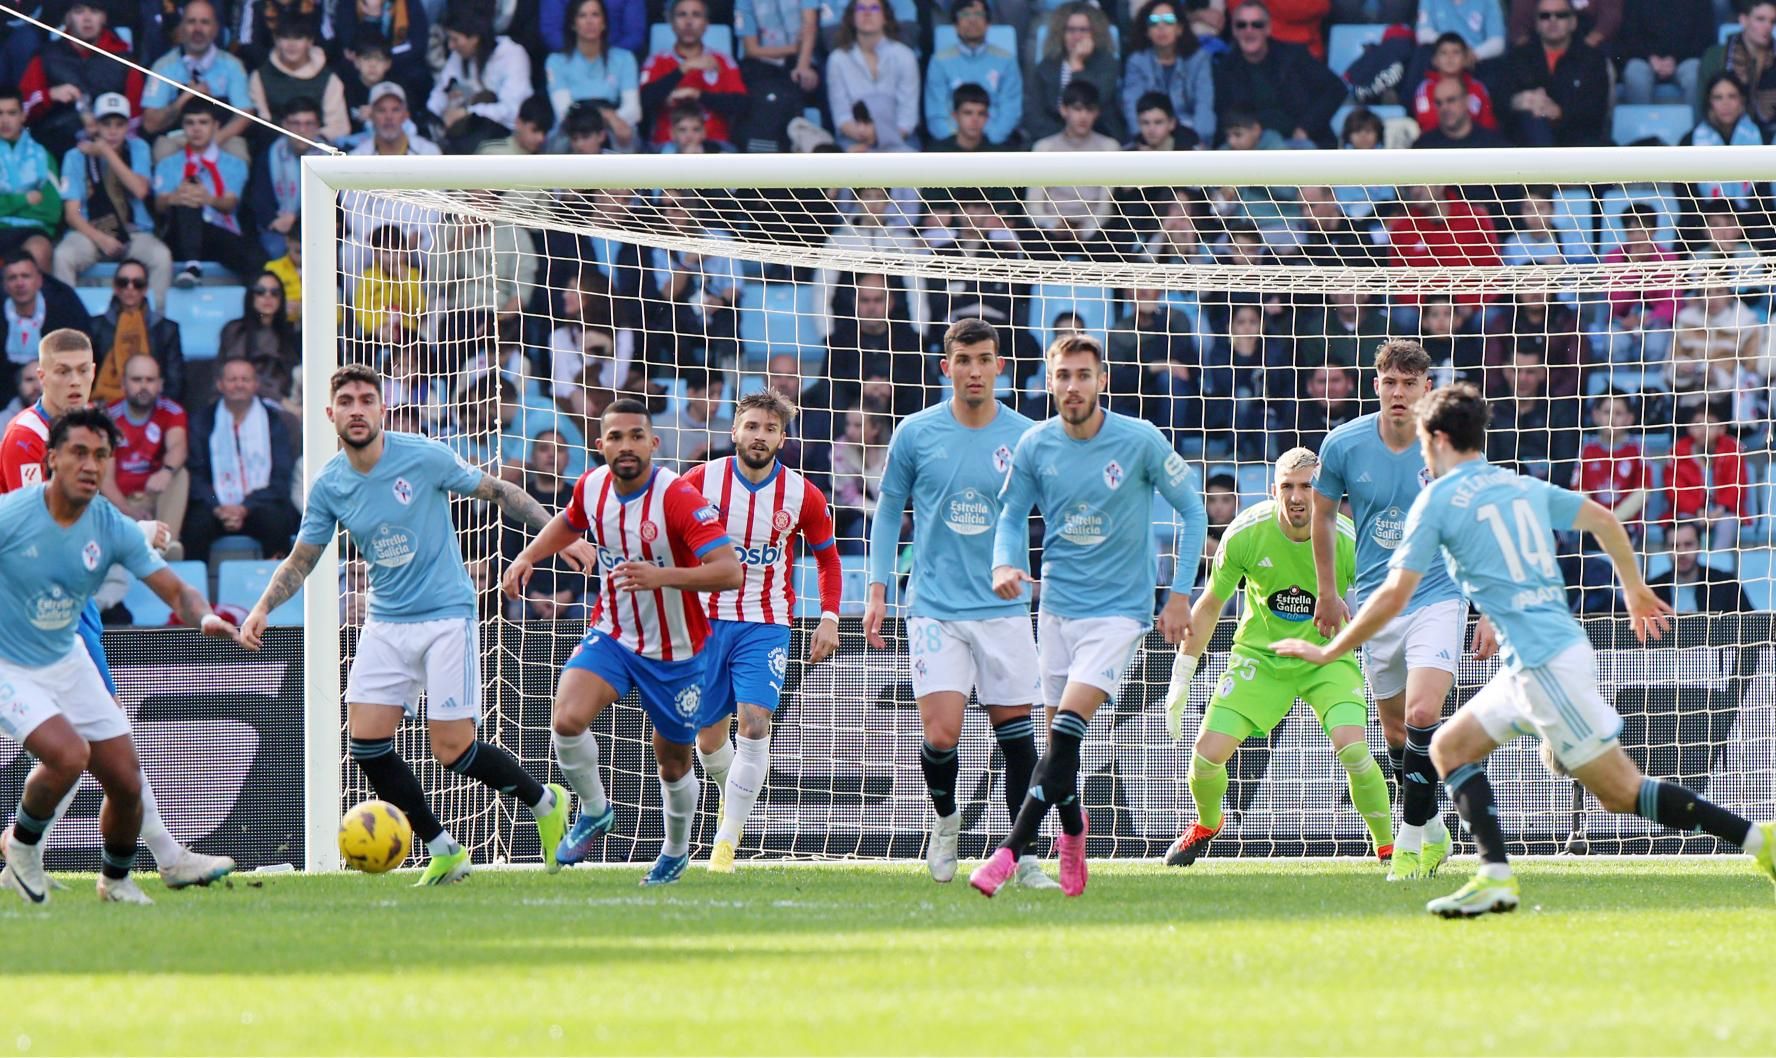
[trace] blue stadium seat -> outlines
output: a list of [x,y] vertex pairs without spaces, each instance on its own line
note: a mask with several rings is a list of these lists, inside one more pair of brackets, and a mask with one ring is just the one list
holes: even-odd
[[[867,597],[868,573],[866,556],[861,555],[842,555],[842,596],[840,616],[862,616]],[[817,581],[815,595],[818,602]]]
[[[132,576],[122,602],[131,613],[133,625],[141,627],[158,627],[167,625],[173,613],[157,595],[141,581]],[[206,564],[196,561],[169,562],[169,566],[182,581],[194,588],[208,600],[209,596]]]
[[1773,604],[1772,563],[1772,550],[1766,547],[1747,548],[1739,552],[1739,581],[1754,610],[1770,611],[1776,608]]
[[1380,42],[1388,27],[1385,23],[1343,24],[1330,26],[1328,35],[1327,64],[1333,72],[1342,75],[1354,61],[1358,59],[1366,45]]
[[[986,41],[989,46],[1000,48],[1015,57],[1019,56],[1016,28],[1008,24],[991,24],[988,29]],[[934,54],[957,45],[958,36],[953,24],[945,23],[933,28],[933,44]]]
[[[732,57],[736,55],[732,26],[712,22],[708,25],[703,40],[704,46]],[[673,50],[676,38],[669,23],[652,23],[649,32],[649,55]],[[637,56],[637,60],[645,62],[647,56]]]
[[1272,475],[1272,468],[1268,463],[1262,462],[1242,463],[1238,468],[1236,476],[1242,509],[1270,498]]
[[1627,145],[1648,137],[1656,137],[1669,145],[1677,145],[1697,124],[1691,108],[1684,104],[1627,104],[1617,106],[1614,111],[1612,130],[1613,143]]
[[744,283],[737,310],[739,333],[747,357],[762,364],[773,354],[786,353],[800,357],[806,350],[805,340],[813,333],[812,319],[804,316],[801,306],[805,295],[812,298],[812,289],[805,285],[786,281]]
[[[279,562],[234,560],[221,563],[218,577],[217,602],[250,610],[256,603],[278,567]],[[303,593],[299,592],[268,615],[271,626],[301,626],[303,622]]]
[[1105,287],[1044,284],[1032,290],[1029,326],[1039,337],[1040,344],[1045,347],[1054,337],[1054,319],[1062,312],[1074,312],[1083,320],[1085,331],[1103,342],[1108,342],[1107,332],[1113,315],[1114,291]]
[[1562,254],[1570,261],[1583,263],[1593,260],[1596,255],[1596,237],[1597,207],[1588,190],[1582,187],[1566,187],[1558,190],[1555,195],[1553,225],[1557,235]]
[[186,359],[213,359],[218,355],[221,331],[227,323],[241,316],[245,290],[239,286],[200,286],[189,288],[174,288],[168,292],[167,316],[180,325],[183,351]]
[[1739,32],[1741,28],[1738,22],[1733,21],[1720,24],[1718,31],[1718,42],[1724,44],[1730,37]]
[[112,290],[108,287],[76,286],[75,292],[90,315],[96,316],[105,312],[109,306],[112,296]]

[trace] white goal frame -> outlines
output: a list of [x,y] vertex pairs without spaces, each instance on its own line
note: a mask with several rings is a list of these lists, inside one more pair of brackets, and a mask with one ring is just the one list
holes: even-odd
[[[329,376],[338,364],[339,266],[336,211],[340,192],[636,188],[1013,187],[1096,185],[1124,187],[1472,184],[1599,184],[1776,179],[1776,146],[1432,150],[1101,153],[714,155],[384,157],[343,155],[305,157],[302,164],[303,414],[304,490],[311,488],[337,438],[322,413]],[[340,869],[335,835],[343,783],[337,542],[327,546],[305,586],[304,679],[304,868],[310,872]],[[1148,282],[1157,287],[1191,288],[1188,278],[1153,264]],[[908,257],[896,267],[919,275],[919,257]],[[1290,266],[1290,272],[1307,279],[1315,269]]]

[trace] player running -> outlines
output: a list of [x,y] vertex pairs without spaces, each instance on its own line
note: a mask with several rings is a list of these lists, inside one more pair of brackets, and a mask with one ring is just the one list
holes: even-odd
[[1426,910],[1449,918],[1511,911],[1519,904],[1518,881],[1512,876],[1484,761],[1502,742],[1533,733],[1542,739],[1544,760],[1574,777],[1612,813],[1632,814],[1681,831],[1702,830],[1749,852],[1760,870],[1776,881],[1776,822],[1752,823],[1676,784],[1646,777],[1617,741],[1622,719],[1600,693],[1594,648],[1567,606],[1566,588],[1556,562],[1555,530],[1591,532],[1617,571],[1637,639],[1661,639],[1673,611],[1645,584],[1626,531],[1609,509],[1576,493],[1488,464],[1484,457],[1488,407],[1476,387],[1460,384],[1430,393],[1415,407],[1424,459],[1435,480],[1412,504],[1386,581],[1344,630],[1323,647],[1300,639],[1278,643],[1277,653],[1327,665],[1373,638],[1404,610],[1428,568],[1446,563],[1459,588],[1494,622],[1503,655],[1500,671],[1436,734],[1430,753],[1478,846],[1482,862],[1475,877],[1452,895],[1430,901]]
[[[1340,504],[1348,495],[1357,532],[1357,600],[1359,605],[1380,588],[1387,575],[1387,561],[1398,546],[1406,511],[1429,479],[1417,440],[1414,406],[1429,389],[1430,359],[1418,342],[1395,338],[1377,348],[1375,388],[1383,409],[1335,428],[1322,445],[1313,501],[1313,546],[1317,600],[1313,620],[1322,640],[1331,638],[1349,617],[1341,592],[1334,592],[1334,541]],[[1396,840],[1388,879],[1395,882],[1430,877],[1449,856],[1453,841],[1437,807],[1437,775],[1428,754],[1460,662],[1467,606],[1447,573],[1439,565],[1427,573],[1402,616],[1364,647],[1364,666],[1401,792],[1402,827]],[[1492,653],[1490,628],[1483,620],[1476,630],[1476,653],[1483,660]]]
[[746,579],[717,509],[672,471],[652,465],[658,442],[646,404],[628,397],[612,402],[603,413],[597,447],[606,463],[581,475],[567,509],[553,519],[508,567],[502,585],[511,598],[520,598],[535,565],[591,532],[603,580],[591,627],[564,665],[552,712],[552,740],[558,765],[581,800],[580,812],[556,853],[559,862],[570,865],[586,858],[594,839],[610,831],[615,817],[600,777],[598,745],[588,728],[601,714],[634,687],[652,724],[664,816],[664,840],[660,855],[640,884],[647,886],[675,883],[688,865],[690,832],[701,790],[692,768],[692,747],[697,737],[709,626],[697,594],[740,590]]
[[125,713],[118,707],[78,631],[79,616],[103,582],[112,563],[121,563],[175,610],[185,624],[217,637],[237,637],[234,627],[214,614],[196,591],[183,583],[149,547],[140,528],[98,493],[120,437],[103,409],[82,407],[60,414],[47,429],[50,482],[23,486],[0,500],[0,733],[22,745],[36,759],[5,842],[6,862],[0,885],[39,905],[50,898],[50,882],[43,869],[41,840],[59,804],[89,769],[105,792],[98,825],[102,839],[102,865],[96,888],[101,901],[142,905],[152,903],[130,876],[144,811],[145,784]]
[[970,877],[970,884],[990,898],[1015,873],[1018,854],[1033,838],[1051,805],[1059,812],[1062,833],[1058,841],[1061,889],[1068,896],[1081,895],[1087,884],[1086,849],[1088,823],[1077,797],[1080,748],[1092,716],[1119,688],[1124,673],[1153,621],[1153,595],[1157,573],[1151,526],[1155,491],[1182,516],[1176,572],[1157,625],[1168,643],[1177,643],[1188,631],[1190,591],[1196,572],[1206,533],[1207,517],[1192,471],[1152,424],[1103,409],[1099,402],[1108,374],[1098,341],[1078,333],[1058,337],[1046,352],[1048,386],[1060,413],[1027,432],[1017,445],[995,533],[993,588],[1002,599],[1018,599],[1031,579],[1027,571],[1029,511],[1039,504],[1045,521],[1039,637],[1044,700],[1051,714],[1049,742],[1010,835]]
[[[384,431],[381,376],[367,365],[345,365],[332,374],[326,413],[343,445],[315,478],[295,544],[243,624],[243,644],[257,650],[271,612],[294,596],[342,525],[368,563],[370,606],[345,687],[351,755],[379,797],[403,810],[430,855],[417,887],[460,881],[471,873],[471,855],[433,814],[420,781],[395,748],[394,737],[404,717],[414,717],[423,691],[431,752],[443,767],[524,802],[536,820],[546,869],[558,870],[553,850],[568,826],[569,798],[565,788],[538,782],[504,749],[478,738],[482,687],[476,599],[449,510],[450,494],[490,501],[515,520],[540,530],[550,515],[524,489],[467,466],[442,443],[414,434]],[[594,559],[587,547],[568,558],[584,567]]]
[[[58,416],[89,405],[96,365],[89,337],[72,329],[59,329],[43,336],[39,341],[37,373],[42,388],[40,400],[17,414],[0,437],[0,494],[43,482],[51,422]],[[141,838],[156,862],[162,882],[171,889],[210,884],[236,869],[230,857],[204,854],[183,846],[167,830],[145,772],[141,780],[143,812]],[[114,700],[117,692],[102,645],[102,628],[97,604],[89,602],[81,612],[77,633]],[[159,521],[135,522],[153,549],[162,548],[173,540],[173,530]],[[70,789],[64,802],[57,806],[50,827],[65,813],[77,790]]]
[[[1041,689],[1027,593],[999,598],[983,573],[992,567],[992,530],[999,515],[999,499],[1018,441],[1034,423],[994,399],[995,380],[1002,370],[996,328],[977,318],[953,323],[945,333],[942,369],[955,390],[951,400],[906,418],[893,433],[871,532],[864,630],[872,648],[886,648],[881,632],[900,534],[900,516],[911,499],[914,513],[910,614],[904,625],[912,660],[912,682],[922,724],[921,767],[935,812],[927,843],[927,868],[934,881],[951,882],[957,871],[961,818],[956,796],[959,739],[970,693],[978,694],[1005,759],[1004,795],[1009,820],[1018,817],[1038,758],[1031,711]],[[1019,853],[1015,882],[1030,888],[1057,888],[1057,883],[1040,869],[1033,835]]]
[[[785,678],[795,597],[792,583],[794,540],[799,535],[816,558],[823,613],[809,644],[807,664],[817,664],[836,651],[843,570],[834,542],[834,525],[825,495],[802,475],[776,459],[797,408],[769,388],[738,399],[732,432],[737,454],[696,466],[683,479],[719,510],[745,577],[742,588],[711,595],[706,602],[711,634],[703,652],[706,667],[696,755],[721,793],[718,828],[708,867],[715,873],[732,873],[740,834],[768,775],[771,725]],[[729,716],[738,716],[738,749],[729,739]]]
[[[1215,557],[1211,579],[1193,608],[1190,634],[1180,652],[1184,684],[1213,635],[1226,601],[1244,580],[1245,602],[1225,675],[1212,696],[1196,740],[1188,773],[1188,787],[1199,816],[1168,850],[1166,864],[1187,867],[1203,854],[1223,824],[1222,802],[1228,785],[1226,762],[1245,738],[1268,737],[1300,698],[1313,710],[1346,772],[1352,802],[1364,820],[1379,857],[1386,863],[1392,846],[1390,801],[1385,776],[1371,755],[1364,735],[1368,714],[1360,670],[1353,658],[1323,669],[1275,654],[1272,644],[1302,630],[1315,612],[1316,597],[1303,586],[1314,581],[1315,547],[1310,541],[1313,479],[1320,460],[1309,448],[1294,448],[1277,459],[1271,499],[1243,511],[1228,526]],[[1320,591],[1346,592],[1356,574],[1356,530],[1350,519],[1340,518],[1335,525],[1335,580]],[[1174,738],[1180,737],[1186,694],[1168,698],[1168,726]]]

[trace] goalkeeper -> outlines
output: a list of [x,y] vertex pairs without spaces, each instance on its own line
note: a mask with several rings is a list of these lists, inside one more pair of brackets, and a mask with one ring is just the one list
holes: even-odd
[[[1189,680],[1218,623],[1225,601],[1243,581],[1246,598],[1225,675],[1212,697],[1196,741],[1187,776],[1198,818],[1168,850],[1166,864],[1186,867],[1202,854],[1223,825],[1222,801],[1228,785],[1226,762],[1246,737],[1266,736],[1285,718],[1298,697],[1313,709],[1347,773],[1352,801],[1368,827],[1379,858],[1386,864],[1392,853],[1391,810],[1385,776],[1370,753],[1364,734],[1368,713],[1361,670],[1351,656],[1320,669],[1274,654],[1272,643],[1293,637],[1323,643],[1313,624],[1315,572],[1311,540],[1312,481],[1320,460],[1311,450],[1296,447],[1277,459],[1272,499],[1242,512],[1229,526],[1217,552],[1209,585],[1195,602],[1188,637],[1179,652],[1167,704],[1169,729],[1175,739],[1180,736]],[[1350,519],[1341,516],[1337,522],[1336,585],[1341,595],[1355,578],[1355,529]]]

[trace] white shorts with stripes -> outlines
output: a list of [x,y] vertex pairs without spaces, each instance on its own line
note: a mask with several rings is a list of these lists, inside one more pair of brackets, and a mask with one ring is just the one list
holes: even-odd
[[1503,668],[1462,708],[1474,714],[1493,740],[1501,744],[1519,736],[1535,735],[1547,742],[1567,769],[1582,767],[1615,745],[1623,724],[1619,714],[1600,694],[1595,652],[1588,642],[1575,644],[1540,666],[1512,670]]
[[480,719],[481,684],[477,625],[473,618],[450,618],[421,622],[403,623],[368,620],[363,629],[347,680],[346,702],[365,705],[399,705],[409,717],[415,716],[421,692],[426,696],[428,720]]

